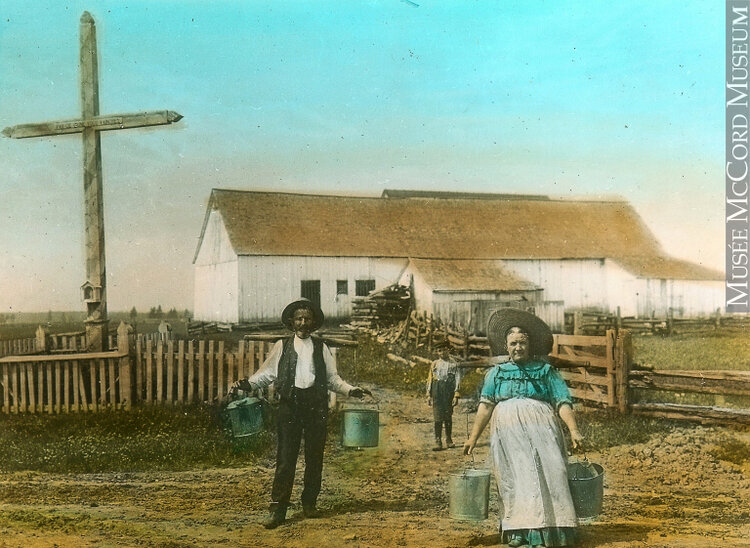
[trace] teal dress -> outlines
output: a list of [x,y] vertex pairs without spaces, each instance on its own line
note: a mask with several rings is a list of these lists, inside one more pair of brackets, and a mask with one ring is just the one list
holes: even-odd
[[559,373],[550,365],[541,361],[531,361],[520,366],[512,362],[498,365],[487,373],[479,401],[494,405],[490,425],[490,442],[492,465],[503,507],[501,525],[503,543],[519,537],[530,545],[543,544],[547,546],[572,546],[575,542],[578,523],[567,481],[567,457],[564,438],[557,412],[562,404],[571,404],[571,393]]

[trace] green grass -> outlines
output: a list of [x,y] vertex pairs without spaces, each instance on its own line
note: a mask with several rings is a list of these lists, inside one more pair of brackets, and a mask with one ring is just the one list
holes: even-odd
[[270,435],[265,433],[238,441],[232,438],[218,409],[202,407],[181,408],[169,407],[142,407],[127,411],[106,411],[88,414],[79,413],[53,416],[33,415],[5,415],[0,418],[0,471],[15,471],[29,470],[64,473],[79,472],[107,472],[161,470],[184,470],[205,467],[243,465],[255,454],[266,451],[270,444]]
[[670,337],[646,336],[633,336],[634,359],[637,363],[652,366],[658,370],[688,369],[693,370],[750,370],[750,330],[732,330],[705,331],[701,333],[677,335]]
[[633,415],[622,415],[613,410],[591,409],[576,413],[576,419],[585,441],[584,449],[591,450],[599,450],[623,444],[645,443],[655,434],[664,435],[669,433],[679,422]]

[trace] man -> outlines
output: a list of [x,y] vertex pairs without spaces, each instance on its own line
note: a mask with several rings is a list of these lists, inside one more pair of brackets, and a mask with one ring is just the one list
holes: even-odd
[[291,495],[296,465],[302,437],[305,443],[305,462],[304,487],[301,498],[304,517],[311,518],[317,516],[316,503],[321,484],[328,409],[328,390],[354,397],[361,398],[370,391],[347,383],[338,375],[335,360],[327,345],[318,339],[312,339],[310,335],[322,325],[324,317],[321,309],[308,299],[301,299],[288,304],[282,313],[282,323],[294,333],[293,337],[278,341],[260,369],[247,379],[241,379],[234,384],[235,388],[250,392],[263,388],[274,382],[280,398],[277,420],[277,447],[276,468],[272,489],[270,515],[263,523],[266,528],[273,529],[284,523]]

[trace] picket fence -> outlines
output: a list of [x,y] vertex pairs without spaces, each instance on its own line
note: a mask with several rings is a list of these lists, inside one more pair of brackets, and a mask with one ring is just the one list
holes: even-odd
[[262,341],[240,341],[236,350],[226,350],[224,341],[172,341],[132,335],[125,324],[121,324],[113,340],[117,349],[108,352],[86,353],[73,351],[7,356],[0,358],[1,400],[3,413],[60,413],[78,411],[88,412],[111,408],[129,408],[133,403],[166,404],[214,403],[225,397],[234,382],[255,372],[264,361],[271,347],[271,343]]

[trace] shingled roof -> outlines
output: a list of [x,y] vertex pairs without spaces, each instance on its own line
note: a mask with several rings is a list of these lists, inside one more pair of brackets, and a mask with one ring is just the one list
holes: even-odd
[[[218,209],[223,219],[234,251],[239,255],[382,257],[445,259],[549,259],[620,258],[624,267],[638,263],[638,258],[667,259],[654,237],[631,206],[623,200],[600,201],[541,199],[537,196],[520,199],[482,195],[482,199],[473,199],[464,194],[460,198],[444,197],[401,198],[336,196],[213,189],[198,248],[201,244],[209,213]],[[690,278],[690,262],[682,272],[690,279],[706,279],[706,269],[695,266],[695,277]]]

